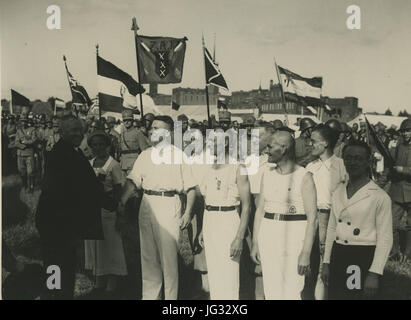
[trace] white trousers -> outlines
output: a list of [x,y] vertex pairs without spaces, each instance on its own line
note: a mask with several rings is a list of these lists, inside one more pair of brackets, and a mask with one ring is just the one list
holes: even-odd
[[235,238],[240,222],[239,213],[235,210],[227,212],[213,211],[209,211],[205,210],[203,221],[203,236],[209,281],[210,297],[213,300],[239,300],[239,257],[234,260],[230,258],[230,250],[231,244]]
[[143,291],[142,296],[143,300],[156,300],[161,299],[162,294],[163,280],[164,282],[164,298],[167,300],[176,300],[178,295],[178,254],[179,220],[181,213],[181,203],[178,196],[170,197],[157,196],[144,194],[140,208],[139,218],[140,236]]
[[307,221],[280,221],[263,218],[261,222],[258,238],[258,243],[261,261],[265,299],[268,300],[301,300],[300,294],[304,286],[304,276],[298,275],[298,258],[303,246]]

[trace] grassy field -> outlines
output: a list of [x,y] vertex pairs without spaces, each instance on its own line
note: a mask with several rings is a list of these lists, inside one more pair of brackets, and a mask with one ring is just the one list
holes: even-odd
[[[25,263],[41,263],[41,255],[38,235],[34,225],[34,215],[40,193],[39,189],[30,195],[23,190],[19,191],[17,197],[3,198],[3,201],[16,201],[20,199],[22,203],[10,204],[12,208],[20,208],[20,210],[12,212],[13,217],[7,216],[7,212],[3,212],[3,238],[19,260]],[[392,299],[411,300],[411,263],[388,262],[382,282],[380,299]],[[186,231],[181,232],[180,251],[180,299],[194,299],[198,295],[201,284],[200,274],[192,269],[193,258]],[[141,284],[138,280],[138,269],[136,265],[136,254],[128,261],[130,272],[130,276],[121,280],[122,294],[117,298],[122,299],[139,299],[141,291]],[[75,293],[76,299],[92,299],[89,294],[93,286],[93,278],[83,269],[83,252],[80,247],[78,254],[79,259]],[[244,299],[251,299],[253,295],[253,276],[250,270],[245,269],[241,271],[242,287],[240,297]],[[3,189],[5,184],[17,184],[18,176],[3,177]],[[138,249],[132,247],[128,249],[137,254]]]

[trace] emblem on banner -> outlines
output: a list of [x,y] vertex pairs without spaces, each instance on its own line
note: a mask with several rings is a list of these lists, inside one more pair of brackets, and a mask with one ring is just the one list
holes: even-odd
[[168,58],[168,51],[158,51],[155,53],[156,57],[156,72],[160,78],[164,78],[168,75],[169,71],[170,62]]
[[294,206],[290,206],[289,209],[289,213],[291,214],[295,214],[296,212],[296,207]]

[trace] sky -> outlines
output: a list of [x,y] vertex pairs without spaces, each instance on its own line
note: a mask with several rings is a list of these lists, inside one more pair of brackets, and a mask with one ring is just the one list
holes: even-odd
[[[66,55],[69,69],[75,78],[85,86],[91,98],[97,94],[97,82],[95,46],[98,42],[100,55],[137,79],[136,57],[133,33],[130,29],[132,16],[136,16],[141,35],[188,37],[182,84],[160,85],[159,92],[170,93],[173,87],[181,87],[204,88],[204,70],[200,35],[204,33],[207,48],[212,52],[215,33],[217,61],[231,91],[257,89],[261,80],[262,88],[268,88],[269,80],[277,82],[273,62],[275,57],[278,64],[305,77],[323,76],[323,96],[336,97],[354,96],[359,98],[359,106],[368,112],[383,112],[389,107],[396,115],[401,109],[411,111],[411,1],[405,0],[192,0],[0,0],[0,46],[1,98],[10,99],[10,87],[16,90],[33,100],[55,96],[67,100],[71,98],[62,56]],[[49,30],[46,25],[47,7],[53,3],[61,8],[61,30]],[[349,30],[346,26],[347,6],[357,4],[361,9],[361,30]]]

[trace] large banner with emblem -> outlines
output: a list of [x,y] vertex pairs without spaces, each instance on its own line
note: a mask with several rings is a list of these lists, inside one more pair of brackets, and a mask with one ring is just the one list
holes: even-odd
[[155,83],[161,84],[174,83],[180,83],[182,79],[183,69],[187,38],[155,37],[137,35],[136,40],[138,48],[137,52],[140,75],[140,83],[144,84]]

